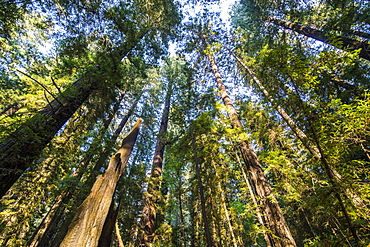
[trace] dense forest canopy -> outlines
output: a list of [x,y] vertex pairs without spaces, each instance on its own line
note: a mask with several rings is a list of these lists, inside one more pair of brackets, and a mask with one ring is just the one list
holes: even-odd
[[229,10],[229,21],[219,16],[228,1],[116,0],[0,0],[0,246],[180,246],[234,246],[369,246],[370,234],[370,2],[361,0],[284,1],[268,0],[235,0]]

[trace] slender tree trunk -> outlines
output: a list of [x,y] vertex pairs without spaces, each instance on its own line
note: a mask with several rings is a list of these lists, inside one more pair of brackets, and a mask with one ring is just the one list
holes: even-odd
[[[316,159],[320,160],[329,179],[334,188],[339,188],[338,183],[341,178],[340,174],[335,170],[331,168],[320,147],[318,138],[317,138],[314,130],[313,129],[314,137],[317,147],[312,143],[305,134],[296,124],[284,110],[281,106],[277,104],[272,96],[268,92],[263,85],[256,76],[253,71],[250,70],[242,60],[233,53],[232,54],[246,70],[253,79],[265,96],[278,112],[292,130],[301,141],[306,148]],[[338,199],[341,210],[345,217],[348,224],[349,229],[358,244],[359,240],[356,231],[351,222],[351,220],[348,214],[343,201],[340,194],[336,190],[333,195]],[[357,197],[358,199],[354,201],[358,203],[359,198],[347,189],[347,193],[352,200]]]
[[116,236],[118,243],[118,247],[124,247],[124,245],[120,232],[119,223],[118,225],[118,220],[116,220],[115,225],[115,230]]
[[332,37],[319,30],[302,25],[294,23],[284,21],[269,17],[267,21],[277,25],[286,29],[292,30],[298,33],[314,39],[334,46],[339,49],[352,51],[360,49],[360,53],[359,56],[365,59],[370,61],[370,44],[366,42],[363,42],[348,38],[340,36]]
[[162,169],[165,145],[166,140],[165,140],[167,132],[171,101],[172,89],[172,82],[170,81],[168,85],[165,101],[164,108],[162,114],[161,122],[157,138],[153,160],[153,163],[149,182],[147,191],[148,195],[144,200],[144,207],[142,212],[142,216],[140,220],[140,226],[141,230],[137,238],[137,246],[151,246],[156,228],[160,225],[160,222],[156,222],[159,218],[159,212],[155,209],[160,200],[161,194],[160,188],[162,175]]
[[[69,119],[77,109],[81,106],[94,90],[96,90],[99,83],[101,70],[99,66],[94,66],[98,69],[96,74],[90,74],[74,82],[59,98],[54,100],[10,135],[4,142],[0,144],[0,199],[4,195],[28,167],[32,166],[32,162],[40,155],[42,151],[60,129]],[[135,37],[128,41],[112,53],[113,59],[119,60],[135,47],[140,40],[150,29],[146,29]]]
[[112,205],[113,198],[117,184],[126,167],[129,158],[137,137],[142,119],[139,119],[129,134],[125,137],[119,150],[111,159],[108,167],[104,174],[99,176],[92,189],[90,194],[78,209],[73,221],[70,226],[67,234],[60,245],[62,247],[76,246],[93,247],[98,246],[98,242],[108,215],[109,209]]
[[206,210],[206,205],[204,191],[201,175],[200,165],[197,153],[197,151],[194,134],[192,130],[191,131],[192,146],[194,157],[194,161],[196,170],[197,180],[201,205],[201,210],[204,227],[204,229],[206,237],[207,246],[210,247],[214,246],[211,231],[208,220]]
[[184,246],[185,244],[186,239],[185,228],[185,224],[183,212],[182,192],[182,184],[180,172],[178,169],[178,177],[180,181],[180,185],[178,188],[178,195],[179,207],[180,221],[181,227],[180,225],[181,233],[181,246]]
[[13,104],[9,106],[0,113],[0,117],[4,115],[10,116],[17,112],[22,106],[20,103],[17,103]]
[[94,181],[95,179],[93,178],[97,175],[94,173],[98,172],[105,163],[112,151],[114,143],[116,143],[117,139],[122,131],[128,120],[134,112],[143,92],[136,98],[136,100],[135,101],[125,116],[121,121],[120,123],[113,134],[113,136],[107,141],[109,142],[107,146],[101,154],[94,167],[90,176],[89,182],[90,181]]
[[[217,182],[217,187],[218,193],[221,197],[221,201],[223,209],[225,213],[226,222],[229,230],[231,239],[234,247],[236,247],[238,246],[238,242],[235,236],[235,235],[231,221],[231,220],[227,206],[226,198],[225,194],[223,190],[220,182]],[[212,163],[215,173],[216,176],[218,176],[217,169],[216,171],[216,166],[212,160]]]
[[[279,205],[276,199],[272,193],[272,189],[265,176],[261,165],[251,144],[245,141],[241,141],[239,144],[240,151],[250,179],[253,190],[258,197],[258,203],[265,218],[266,226],[272,233],[270,233],[273,246],[285,247],[292,246],[296,246],[295,242]],[[208,58],[210,62],[221,96],[233,128],[238,129],[242,129],[243,127],[239,119],[239,117],[233,104],[228,94],[225,86],[220,75],[216,64],[211,53],[208,53]],[[204,45],[205,49],[207,48],[206,42],[203,37],[199,35]]]

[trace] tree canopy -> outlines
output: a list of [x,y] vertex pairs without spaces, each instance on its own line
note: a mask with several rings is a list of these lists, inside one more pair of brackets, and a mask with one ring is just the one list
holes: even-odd
[[268,246],[366,246],[370,241],[370,91],[370,7],[368,1],[348,0],[301,1],[243,0],[230,1],[229,20],[221,18],[226,1],[211,0],[193,1],[159,0],[86,0],[82,1],[48,0],[5,1],[0,6],[0,246],[180,246]]

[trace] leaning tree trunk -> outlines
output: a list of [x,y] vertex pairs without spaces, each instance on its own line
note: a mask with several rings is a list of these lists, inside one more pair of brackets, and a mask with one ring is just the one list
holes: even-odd
[[[10,135],[4,142],[0,144],[0,199],[4,195],[22,174],[25,170],[31,166],[33,161],[39,156],[48,143],[52,140],[54,136],[84,102],[97,87],[99,83],[99,74],[103,70],[98,66],[94,66],[98,71],[94,74],[89,74],[73,83],[59,98],[54,100]],[[132,50],[141,39],[150,29],[143,30],[143,31],[112,52],[112,57],[118,61],[125,56],[128,52]]]
[[153,160],[153,163],[147,191],[148,195],[144,200],[144,205],[140,221],[140,225],[141,231],[140,231],[136,241],[138,246],[151,246],[153,241],[154,235],[155,230],[159,225],[158,219],[161,218],[159,214],[155,208],[161,198],[160,183],[161,185],[162,171],[163,160],[165,145],[166,145],[165,140],[167,132],[169,115],[171,102],[172,88],[172,82],[170,81],[168,85],[167,93],[166,94],[165,103],[162,115],[160,127],[157,138]]
[[277,25],[286,29],[292,30],[298,33],[314,39],[334,46],[337,48],[344,50],[352,51],[360,49],[359,56],[369,61],[370,61],[370,43],[358,41],[350,38],[340,36],[336,36],[332,37],[319,30],[302,25],[294,23],[284,21],[269,17],[267,21]]
[[103,227],[107,219],[107,216],[112,203],[117,184],[126,167],[129,158],[138,134],[142,120],[139,119],[129,134],[125,137],[119,150],[111,159],[108,167],[104,174],[99,176],[94,184],[90,194],[78,209],[74,218],[70,226],[67,234],[60,245],[62,247],[76,246],[93,247],[97,246],[103,230]]
[[[52,235],[54,235],[57,231],[58,226],[57,225],[64,211],[64,206],[68,203],[72,196],[71,187],[64,192],[60,195],[59,195],[54,204],[49,211],[42,221],[27,245],[31,247],[42,246],[46,246],[48,242],[52,239]],[[105,118],[97,136],[93,141],[86,154],[80,162],[77,169],[73,172],[72,176],[80,180],[86,170],[88,165],[96,152],[97,147],[100,143],[110,124],[117,112],[120,104],[123,98],[125,93],[122,93],[117,101],[114,105],[112,110],[107,118]]]
[[[321,150],[319,143],[318,138],[315,139],[318,146],[317,148],[308,138],[305,134],[298,126],[290,117],[280,105],[278,105],[274,99],[269,93],[263,85],[261,81],[257,78],[253,71],[249,69],[245,63],[237,56],[233,52],[232,54],[249,74],[272,105],[278,112],[282,118],[286,121],[288,125],[306,148],[316,159],[320,160],[328,177],[330,182],[334,188],[339,188],[339,184],[341,179],[341,175],[334,169],[331,168],[326,158],[323,154],[323,150]],[[345,216],[349,229],[357,243],[359,241],[356,230],[352,223],[349,215],[339,192],[335,189],[334,194],[338,201],[344,216]],[[354,194],[348,189],[346,192],[348,196],[354,203],[357,207],[359,203],[362,207],[366,208],[366,206],[358,196]]]
[[[265,225],[272,232],[265,232],[273,245],[279,247],[296,246],[295,242],[279,205],[276,199],[272,193],[272,189],[265,176],[261,165],[251,144],[246,141],[240,141],[239,144],[240,151],[249,176],[254,193],[258,196],[258,202],[264,219]],[[226,88],[218,71],[218,69],[214,59],[210,52],[207,55],[209,60],[224,104],[233,128],[238,129],[242,129],[243,127],[239,119],[239,117],[233,104],[227,92]],[[199,34],[199,36],[203,43],[205,50],[207,49],[207,45],[203,36]]]
[[[86,194],[84,192],[77,194],[72,190],[68,190],[58,197],[57,201],[43,221],[44,225],[37,231],[39,231],[29,246],[35,246],[39,247],[48,246],[58,246],[67,232],[67,228],[73,218],[70,216],[65,214],[65,207],[74,196],[74,204],[76,209],[85,198]],[[98,160],[92,169],[92,173],[83,186],[87,190],[92,187],[95,180],[96,175],[95,173],[103,166],[112,150],[113,145],[108,145],[100,155]],[[125,116],[121,121],[110,140],[110,144],[115,143],[123,128],[134,111],[141,96],[140,94],[135,101]],[[83,158],[84,164],[79,164],[82,166],[73,174],[79,181],[90,162],[92,157],[87,159]],[[108,127],[107,122],[104,122],[104,128]],[[106,121],[110,121],[113,116],[110,116]],[[95,143],[96,146],[99,143]]]

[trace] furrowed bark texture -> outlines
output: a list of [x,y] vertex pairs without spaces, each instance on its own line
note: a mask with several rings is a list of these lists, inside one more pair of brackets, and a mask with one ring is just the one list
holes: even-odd
[[138,236],[136,241],[138,246],[150,246],[153,241],[155,229],[159,226],[160,222],[156,222],[160,218],[156,209],[156,204],[158,203],[161,196],[160,186],[162,175],[162,169],[165,145],[166,145],[165,140],[166,135],[168,126],[168,122],[171,102],[172,88],[172,82],[169,82],[165,100],[165,104],[163,109],[160,127],[157,138],[153,160],[153,164],[147,191],[148,195],[144,200],[144,207],[142,213],[142,217],[140,221],[140,225],[141,231]]
[[267,21],[277,25],[286,29],[292,30],[298,33],[317,40],[334,46],[337,48],[344,50],[353,51],[361,48],[359,56],[369,61],[370,61],[370,43],[358,41],[350,38],[339,36],[331,37],[323,32],[319,30],[302,25],[294,23],[284,21],[269,17]]
[[[259,205],[265,225],[272,233],[265,232],[270,240],[273,246],[285,247],[290,246],[296,246],[296,245],[289,228],[286,222],[280,207],[276,199],[272,193],[272,190],[263,172],[263,169],[251,144],[245,141],[241,141],[239,144],[240,151],[245,164],[254,193],[257,195]],[[215,61],[212,55],[209,52],[208,56],[217,84],[222,99],[225,106],[233,128],[238,129],[242,129],[242,126],[235,108],[228,94],[225,86],[220,75]],[[203,42],[205,47],[207,46],[203,37]]]
[[[141,95],[140,95],[125,116],[121,121],[110,140],[110,145],[101,153],[99,158],[92,169],[91,174],[84,184],[85,190],[92,187],[94,183],[98,171],[102,168],[108,157],[111,152],[113,145],[111,144],[115,143],[121,132],[123,128],[132,114],[134,110]],[[49,234],[52,234],[53,239],[47,238],[47,234],[43,239],[52,247],[58,247],[63,239],[67,233],[67,228],[70,223],[72,219],[71,215],[65,213],[62,209],[58,209],[61,213],[58,219],[52,221],[56,223],[50,227],[55,227],[48,230]],[[70,192],[68,202],[73,195],[74,198],[74,205],[76,209],[84,200],[86,195],[83,191],[77,194]],[[40,243],[37,247],[41,247],[45,246]],[[65,203],[60,207],[64,208]],[[57,234],[54,232],[57,231]]]
[[78,246],[85,247],[93,247],[97,246],[105,223],[107,218],[108,213],[111,206],[116,187],[119,180],[126,167],[129,158],[137,137],[142,119],[139,119],[131,131],[124,139],[121,147],[115,155],[111,159],[108,167],[104,174],[99,176],[94,184],[90,194],[78,209],[66,235],[60,246],[63,247]]
[[[305,134],[298,126],[290,117],[281,106],[276,103],[274,99],[269,93],[253,72],[246,65],[242,60],[233,53],[232,54],[238,61],[242,66],[249,74],[269,101],[275,108],[291,129],[306,148],[316,159],[320,160],[328,177],[330,182],[334,188],[339,188],[339,184],[341,179],[341,175],[334,169],[331,168],[320,147],[318,138],[315,139],[318,147],[313,144],[308,138]],[[352,225],[350,217],[347,212],[346,208],[339,192],[335,190],[334,195],[338,199],[341,210],[345,216],[349,229],[357,243],[359,241],[356,230]],[[360,198],[347,188],[346,192],[347,196],[353,201],[355,206],[366,208],[365,204],[364,204]]]
[[[70,92],[71,97],[65,96],[58,100],[54,100],[10,135],[0,146],[0,198],[4,195],[27,168],[31,165],[33,160],[38,156],[59,130],[95,89],[92,81],[88,80],[78,80],[72,84],[69,91],[78,91],[77,95]],[[66,95],[70,94],[66,91]],[[59,102],[63,102],[62,106]]]

